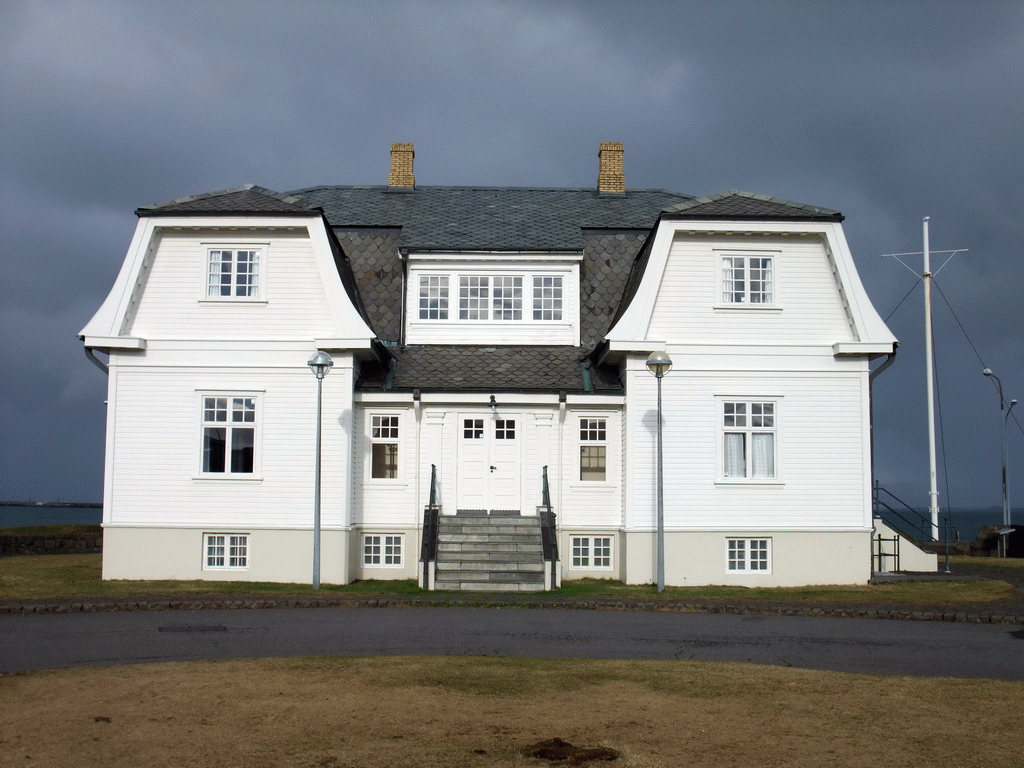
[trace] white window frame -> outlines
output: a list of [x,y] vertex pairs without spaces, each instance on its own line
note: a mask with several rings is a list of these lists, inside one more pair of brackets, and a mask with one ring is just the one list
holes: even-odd
[[572,272],[563,269],[549,270],[534,268],[474,268],[417,271],[410,311],[418,323],[452,325],[492,324],[522,326],[562,325],[566,323],[571,305],[567,295],[572,285]]
[[727,537],[725,544],[726,572],[732,574],[768,575],[772,573],[772,537]]
[[566,285],[562,275],[550,274],[533,274],[532,279],[532,317],[534,321],[543,322],[561,322],[563,318]]
[[[393,483],[401,480],[403,473],[402,451],[404,426],[402,415],[399,411],[375,410],[367,413],[366,433],[368,445],[366,479],[373,483]],[[395,473],[393,477],[374,477],[374,453],[376,445],[394,445]],[[392,429],[397,433],[392,435]]]
[[[201,300],[207,302],[250,303],[265,303],[265,266],[268,243],[233,243],[204,243],[205,261],[204,288]],[[247,252],[255,254],[255,263],[249,273],[250,278],[247,292],[242,294],[236,293],[240,287],[238,253]],[[223,253],[230,253],[230,293],[226,295],[216,288],[223,286],[223,283],[213,284],[214,275],[223,273],[214,271],[214,258],[218,259],[217,264],[223,265]]]
[[[251,559],[250,534],[237,532],[211,532],[203,534],[203,571],[248,571]],[[215,550],[211,554],[211,547],[220,547],[219,553]],[[210,560],[221,559],[219,564]]]
[[449,321],[450,305],[450,276],[446,274],[432,274],[422,273],[418,282],[418,317],[421,321],[444,322]]
[[404,568],[405,553],[404,534],[372,533],[364,533],[362,539],[363,554],[362,561],[364,567],[377,568]]
[[[261,462],[262,409],[262,393],[249,391],[200,391],[198,399],[199,418],[198,441],[198,467],[197,478],[219,480],[260,480]],[[232,452],[236,447],[236,435],[243,430],[252,430],[252,470],[247,472],[232,471]],[[207,458],[209,447],[207,443],[207,433],[209,429],[225,429],[224,444],[224,471],[208,470]],[[225,419],[219,419],[222,411]]]
[[[717,294],[714,304],[717,308],[728,309],[777,310],[779,306],[778,297],[778,274],[779,252],[771,251],[717,251],[715,263],[717,271],[716,286]],[[751,290],[751,269],[764,269],[763,265],[751,266],[754,260],[768,260],[768,277],[760,281],[768,284],[766,289],[758,291]],[[742,262],[738,267],[743,271],[742,281],[743,285],[742,290],[736,290],[734,278],[730,276],[737,268],[736,261]],[[761,300],[752,300],[758,296]]]
[[609,571],[614,569],[614,536],[602,534],[571,534],[569,540],[569,567],[573,570],[594,570]]
[[[781,439],[782,409],[781,397],[777,396],[720,396],[716,397],[717,439],[717,482],[724,484],[744,484],[779,485],[783,484]],[[755,447],[755,435],[772,434],[772,475],[753,475]],[[743,434],[743,475],[728,472],[730,435]],[[729,406],[744,405],[745,411],[743,425],[728,423],[730,419],[727,410]],[[771,405],[771,426],[764,426],[764,414],[752,415],[752,405]],[[761,423],[754,427],[754,421]]]
[[[587,484],[608,482],[610,471],[608,441],[608,430],[609,418],[604,415],[580,415],[577,422],[579,427],[578,436],[579,447],[578,452],[578,481]],[[600,478],[590,478],[584,477],[584,453],[589,448],[603,449],[603,460],[604,476]]]

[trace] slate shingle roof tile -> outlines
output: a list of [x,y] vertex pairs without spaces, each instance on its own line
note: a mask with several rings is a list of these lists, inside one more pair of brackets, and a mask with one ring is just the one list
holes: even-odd
[[181,198],[165,203],[139,208],[135,213],[147,216],[201,214],[232,215],[256,215],[269,214],[282,215],[319,215],[319,211],[297,204],[298,198],[294,196],[283,195],[255,185],[246,185],[242,187]]
[[587,349],[571,346],[484,346],[413,345],[402,348],[387,348],[394,360],[389,364],[367,364],[363,366],[357,385],[357,389],[366,390],[480,391],[485,392],[516,391],[554,392],[622,391],[617,371],[614,367],[600,366],[592,367],[586,359]]
[[811,205],[776,199],[768,196],[733,190],[716,195],[688,200],[665,208],[665,214],[671,218],[756,220],[773,219],[795,219],[821,221],[842,221],[843,217],[840,212]]

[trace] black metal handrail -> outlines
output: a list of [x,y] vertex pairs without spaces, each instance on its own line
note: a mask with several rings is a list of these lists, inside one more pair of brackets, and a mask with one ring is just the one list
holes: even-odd
[[[918,543],[938,540],[937,531],[933,532],[932,519],[912,507],[890,492],[879,485],[876,480],[874,490],[875,514],[888,522],[892,522],[894,518],[902,522],[905,527],[894,523],[893,528],[900,528],[899,532]],[[884,493],[889,499],[898,504],[899,508],[894,507],[880,496]],[[889,515],[881,513],[879,509],[884,509]]]
[[557,579],[558,548],[556,526],[556,517],[551,505],[548,475],[548,468],[545,464],[542,470],[542,503],[539,510],[543,559],[551,564],[551,586],[555,586]]
[[436,465],[431,464],[429,504],[424,511],[424,517],[420,558],[423,569],[423,588],[429,588],[429,573],[430,563],[436,560],[438,548],[439,524],[440,507],[437,503],[436,480]]

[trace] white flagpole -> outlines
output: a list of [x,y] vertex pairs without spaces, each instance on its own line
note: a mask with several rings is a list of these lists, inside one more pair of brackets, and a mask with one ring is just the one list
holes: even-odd
[[938,492],[937,487],[934,394],[934,377],[932,340],[931,285],[932,274],[930,269],[928,216],[923,218],[923,270],[925,313],[925,339],[928,415],[929,461],[930,484],[929,503],[933,538],[938,541],[939,521]]

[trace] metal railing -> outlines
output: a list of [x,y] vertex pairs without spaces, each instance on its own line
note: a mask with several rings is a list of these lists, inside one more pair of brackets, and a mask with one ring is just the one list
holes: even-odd
[[[880,573],[885,572],[898,572],[900,568],[899,536],[895,536],[891,538],[884,538],[879,534],[873,538],[872,565],[872,571]],[[892,544],[892,552],[887,552],[883,551],[883,544]],[[885,558],[892,558],[891,567],[886,568]]]
[[423,572],[423,588],[429,588],[430,582],[429,575],[430,563],[436,561],[438,548],[439,522],[440,507],[437,503],[437,480],[436,465],[431,464],[429,503],[424,512],[424,516],[420,559],[422,564]]
[[542,470],[542,502],[538,511],[540,518],[543,559],[550,563],[551,573],[551,584],[553,588],[557,582],[558,550],[556,523],[556,517],[551,504],[548,474],[548,468],[545,464]]
[[931,518],[915,509],[882,487],[876,481],[874,485],[874,514],[905,537],[919,545],[923,543],[938,540],[938,531],[933,530]]

